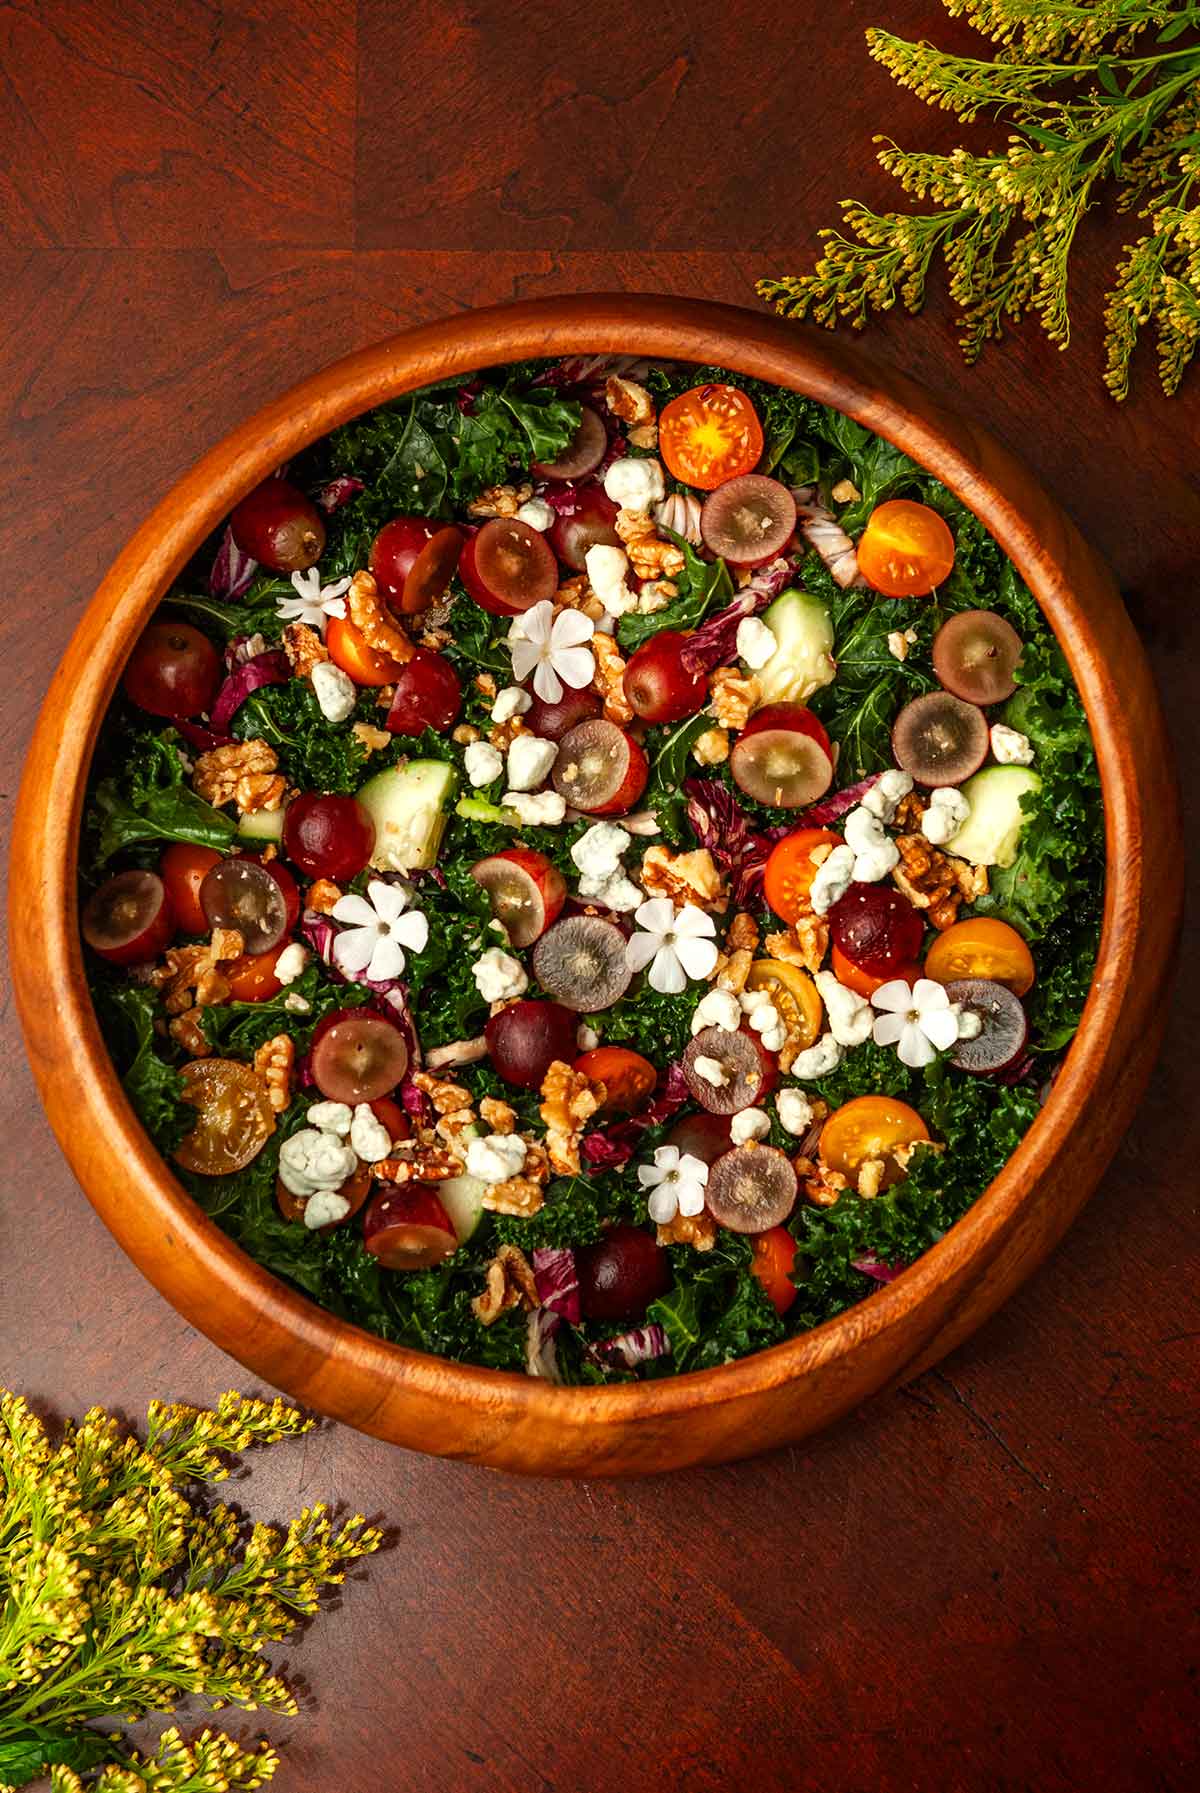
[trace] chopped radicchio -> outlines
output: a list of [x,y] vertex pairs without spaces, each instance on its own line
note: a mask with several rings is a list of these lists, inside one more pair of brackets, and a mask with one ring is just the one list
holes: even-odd
[[688,822],[701,846],[708,848],[719,867],[730,875],[732,895],[739,908],[753,908],[760,902],[763,867],[774,843],[792,830],[788,824],[761,831],[754,829],[749,818],[725,785],[716,779],[690,778],[684,782]]
[[816,494],[814,487],[793,488],[800,531],[806,541],[817,553],[835,581],[841,589],[865,587],[866,582],[859,571],[855,544]]
[[200,724],[184,719],[174,719],[172,725],[184,740],[192,747],[201,753],[210,751],[218,747],[234,744],[234,737],[225,733],[219,733]]
[[563,1323],[561,1315],[543,1305],[533,1310],[528,1316],[526,1337],[525,1360],[527,1375],[560,1384],[562,1379],[557,1360],[557,1335]]
[[596,1356],[605,1361],[631,1369],[642,1363],[670,1355],[672,1346],[664,1328],[657,1322],[643,1327],[632,1329],[614,1338],[597,1343],[593,1349]]
[[741,621],[757,614],[769,605],[784,588],[793,572],[793,561],[780,557],[758,570],[729,606],[708,619],[688,639],[680,651],[680,660],[687,672],[695,676],[708,673],[718,666],[736,658],[736,636]]
[[314,502],[325,514],[330,514],[337,510],[364,489],[363,481],[355,477],[344,475],[333,479],[313,493]]
[[599,355],[576,355],[557,362],[539,374],[534,384],[565,388],[581,386],[600,386],[610,375],[638,380],[644,378],[652,364],[643,358],[633,356]]
[[798,820],[798,825],[817,827],[824,827],[841,819],[860,803],[863,797],[878,781],[882,774],[875,774],[832,794],[807,807]]
[[889,1283],[897,1278],[907,1266],[899,1262],[891,1265],[871,1252],[859,1258],[851,1261],[852,1267],[881,1284]]
[[593,1167],[614,1168],[625,1164],[633,1154],[644,1131],[672,1117],[688,1101],[689,1093],[681,1063],[675,1060],[660,1079],[654,1098],[646,1109],[627,1120],[604,1129],[591,1132],[584,1137],[581,1148],[583,1155]]
[[213,733],[223,733],[236,712],[251,693],[262,686],[287,683],[291,676],[291,666],[283,650],[275,649],[260,653],[236,665],[223,682],[212,705],[211,722]]
[[570,1248],[534,1248],[532,1255],[532,1265],[539,1298],[544,1308],[560,1316],[573,1324],[578,1324],[581,1318],[581,1302],[575,1255]]
[[231,527],[227,525],[209,576],[209,592],[215,599],[234,600],[243,596],[253,581],[258,569],[258,562],[242,552],[234,540]]

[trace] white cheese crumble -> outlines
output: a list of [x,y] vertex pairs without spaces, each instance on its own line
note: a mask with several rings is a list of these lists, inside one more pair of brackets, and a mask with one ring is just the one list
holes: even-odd
[[709,991],[696,1006],[691,1019],[691,1034],[695,1036],[709,1026],[715,1026],[730,1033],[738,1030],[741,1020],[741,1010],[737,997],[730,992],[715,989]]
[[624,550],[610,544],[594,544],[585,553],[585,571],[593,592],[611,616],[620,616],[637,607],[638,595],[628,586],[627,577],[630,562]]
[[941,846],[948,843],[969,818],[971,805],[965,795],[955,787],[937,787],[931,791],[928,806],[921,819],[921,832],[932,845]]
[[352,1111],[349,1105],[341,1102],[323,1101],[310,1106],[306,1118],[309,1126],[340,1137],[344,1137],[349,1134],[352,1120]]
[[501,1183],[519,1175],[524,1166],[526,1155],[526,1141],[516,1133],[507,1135],[492,1134],[473,1139],[468,1143],[466,1169],[468,1174],[490,1185]]
[[361,1103],[355,1106],[350,1132],[350,1142],[359,1158],[369,1164],[374,1164],[387,1157],[391,1150],[392,1142],[389,1131],[376,1117],[367,1103]]
[[1034,750],[1028,736],[1001,723],[995,723],[990,730],[990,739],[992,752],[997,762],[1003,765],[1032,765],[1035,756]]
[[303,973],[308,963],[309,953],[301,942],[291,942],[280,954],[275,963],[275,976],[282,985],[293,984]]
[[663,470],[659,462],[652,458],[625,457],[612,463],[604,477],[604,489],[607,496],[621,507],[631,511],[644,512],[665,497],[665,483]]
[[581,876],[578,887],[578,895],[582,900],[607,908],[615,913],[630,913],[638,908],[645,898],[645,892],[619,869],[615,873],[599,878],[588,876]]
[[358,1160],[353,1148],[332,1133],[306,1126],[282,1143],[279,1155],[279,1176],[285,1187],[296,1197],[309,1198],[320,1192],[333,1193],[357,1170]]
[[340,723],[348,719],[355,709],[357,698],[357,688],[345,672],[331,662],[320,662],[312,667],[310,676],[313,689],[323,716],[332,723]]
[[545,533],[553,525],[556,514],[552,506],[543,499],[535,497],[523,503],[516,512],[516,519],[541,533]]
[[481,740],[469,744],[464,751],[464,764],[469,782],[475,788],[486,786],[500,776],[504,768],[504,761],[499,751],[487,742]]
[[350,1209],[350,1200],[333,1190],[319,1189],[307,1198],[303,1212],[303,1221],[306,1228],[316,1230],[324,1225],[335,1224],[345,1218]]
[[854,877],[855,853],[847,844],[834,848],[817,869],[810,888],[810,901],[815,914],[824,915],[844,895]]
[[812,1124],[813,1110],[811,1100],[804,1091],[789,1087],[780,1091],[776,1098],[776,1110],[780,1123],[786,1131],[797,1137],[802,1136]]
[[756,671],[765,666],[777,650],[778,642],[771,628],[756,616],[742,618],[738,626],[736,638],[736,652],[752,671]]
[[579,1052],[585,1052],[593,1050],[600,1044],[600,1036],[595,1029],[585,1022],[581,1022],[577,1028],[576,1035],[576,1042]]
[[498,946],[488,949],[473,966],[473,975],[481,998],[488,1003],[511,1000],[522,995],[528,986],[528,978],[520,963]]
[[831,971],[817,971],[814,980],[824,1002],[830,1031],[835,1041],[842,1047],[852,1047],[861,1044],[871,1037],[874,1018],[871,1003],[856,992],[841,984]]
[[723,1088],[729,1081],[729,1072],[722,1062],[711,1056],[698,1055],[692,1064],[696,1075],[715,1088]]
[[570,850],[572,860],[582,874],[590,877],[604,878],[619,870],[622,856],[631,843],[631,837],[624,828],[610,822],[599,822],[588,828]]
[[283,1006],[289,1012],[299,1014],[306,1014],[311,1012],[312,1006],[308,999],[297,992],[290,991],[285,995]]
[[731,1142],[735,1145],[742,1145],[752,1141],[761,1141],[770,1134],[770,1118],[763,1109],[751,1107],[741,1111],[732,1117],[730,1129]]
[[751,1029],[759,1034],[765,1050],[777,1052],[782,1050],[787,1038],[786,1029],[780,1015],[767,991],[742,992],[740,1004],[748,1019]]
[[882,821],[864,806],[860,805],[849,812],[844,821],[844,835],[847,846],[853,851],[853,882],[873,883],[884,879],[899,861],[899,849],[885,832]]
[[842,1060],[843,1049],[831,1032],[825,1032],[814,1045],[798,1055],[791,1066],[791,1074],[801,1080],[816,1080],[832,1072]]
[[502,806],[516,812],[520,821],[527,826],[556,826],[562,822],[566,813],[566,799],[556,792],[550,791],[534,795],[509,789],[501,798]]
[[558,748],[555,742],[527,733],[516,736],[509,747],[507,759],[507,781],[511,790],[530,791],[544,783],[557,756]]
[[910,774],[898,768],[891,768],[884,771],[861,799],[861,807],[885,824],[893,822],[900,800],[911,792],[914,781]]
[[532,696],[519,686],[513,685],[502,688],[495,699],[490,713],[492,720],[498,723],[506,722],[529,710],[532,705]]

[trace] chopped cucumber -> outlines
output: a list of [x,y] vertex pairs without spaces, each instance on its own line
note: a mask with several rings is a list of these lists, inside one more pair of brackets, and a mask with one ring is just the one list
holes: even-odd
[[456,814],[463,819],[488,824],[515,827],[520,825],[520,816],[516,810],[492,803],[481,797],[461,797],[456,805]]
[[370,864],[375,869],[403,872],[434,866],[447,820],[446,808],[456,788],[456,772],[450,764],[436,760],[416,760],[384,770],[366,783],[357,793],[358,800],[367,810],[376,826],[376,841]]
[[239,840],[257,842],[282,842],[285,807],[281,805],[276,810],[270,811],[262,809],[243,814],[239,817],[237,831]]
[[959,788],[972,807],[967,820],[947,843],[947,850],[975,865],[1011,866],[1016,858],[1020,830],[1027,817],[1021,806],[1022,795],[1040,789],[1041,779],[1037,773],[1024,766],[992,765],[973,775]]
[[834,638],[831,620],[826,606],[819,598],[793,587],[783,592],[768,608],[761,619],[776,637],[777,649],[756,674],[762,688],[761,704],[805,703],[814,692],[833,681],[836,669],[832,656]]
[[482,1197],[488,1187],[480,1178],[466,1174],[439,1181],[436,1186],[436,1191],[451,1221],[460,1245],[469,1240],[477,1228],[483,1212]]

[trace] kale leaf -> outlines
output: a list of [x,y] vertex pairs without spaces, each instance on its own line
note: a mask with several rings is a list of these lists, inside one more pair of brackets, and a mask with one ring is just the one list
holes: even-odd
[[653,636],[665,630],[693,630],[710,612],[725,608],[733,599],[734,587],[725,561],[720,559],[710,562],[703,561],[683,538],[667,531],[685,554],[685,567],[674,579],[679,594],[663,608],[646,614],[631,612],[621,617],[617,625],[617,635],[621,646],[627,653],[632,652]]
[[172,730],[159,735],[140,731],[123,737],[121,762],[95,785],[89,806],[88,825],[94,845],[93,860],[98,867],[130,844],[151,840],[188,842],[227,852],[237,831],[232,817],[204,801],[185,784],[183,762]]
[[124,1089],[144,1128],[164,1155],[168,1156],[195,1124],[195,1112],[184,1102],[179,1074],[158,1052],[154,1022],[159,1012],[158,992],[153,988],[97,973],[91,978],[91,991],[101,1028],[121,1075]]

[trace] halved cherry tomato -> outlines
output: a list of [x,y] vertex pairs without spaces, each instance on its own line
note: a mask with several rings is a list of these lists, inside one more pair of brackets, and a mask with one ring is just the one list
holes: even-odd
[[202,1175],[222,1175],[240,1170],[257,1156],[276,1126],[265,1080],[249,1065],[230,1059],[212,1058],[193,1061],[181,1069],[182,1099],[198,1110],[196,1125],[175,1150],[174,1159],[186,1169]]
[[950,529],[938,512],[914,500],[894,499],[874,508],[857,547],[858,570],[875,590],[889,597],[928,595],[948,577],[955,560],[955,543]]
[[833,1112],[823,1127],[820,1142],[820,1157],[828,1167],[853,1179],[864,1162],[881,1158],[885,1165],[882,1187],[889,1187],[904,1177],[905,1171],[894,1155],[897,1148],[929,1139],[929,1134],[921,1115],[908,1104],[892,1097],[869,1095],[852,1099]]
[[326,645],[331,659],[355,684],[366,687],[378,687],[395,682],[402,669],[401,663],[390,656],[370,647],[359,629],[347,619],[330,617],[327,628]]
[[222,974],[229,984],[231,1000],[252,1003],[268,1000],[278,994],[283,987],[276,974],[275,968],[281,954],[290,942],[285,938],[274,947],[260,954],[244,953],[223,967]]
[[659,451],[668,470],[677,480],[709,492],[728,480],[753,470],[763,452],[763,430],[751,400],[739,388],[717,383],[693,388],[676,397],[662,410],[659,420]]
[[391,1097],[381,1097],[372,1101],[369,1106],[376,1119],[386,1128],[393,1143],[410,1138],[412,1130],[408,1115],[400,1103]]
[[808,908],[812,882],[818,868],[811,860],[812,851],[822,846],[833,848],[842,844],[841,836],[827,829],[802,827],[783,837],[772,849],[764,869],[764,892],[770,908],[785,922],[793,925]]
[[913,961],[883,975],[875,975],[861,968],[846,956],[836,944],[831,948],[831,969],[839,982],[864,997],[869,997],[886,983],[895,979],[903,979],[911,984],[924,974],[921,965]]
[[789,1033],[789,1043],[795,1030],[795,1051],[807,1050],[819,1038],[823,1016],[823,1005],[813,980],[801,967],[770,958],[753,961],[745,985],[749,991],[768,991]]
[[640,1054],[621,1046],[602,1046],[584,1053],[575,1062],[573,1068],[595,1082],[602,1082],[606,1090],[605,1100],[597,1112],[630,1114],[639,1109],[655,1087],[658,1078],[654,1066]]
[[185,843],[173,843],[162,854],[159,864],[159,871],[180,928],[188,934],[208,934],[210,927],[199,898],[199,888],[209,870],[221,860],[222,855],[213,849]]
[[797,1250],[796,1241],[785,1226],[779,1225],[754,1236],[751,1240],[752,1254],[751,1273],[760,1284],[778,1314],[785,1314],[797,1298],[797,1290],[791,1278]]
[[980,978],[1003,984],[1018,997],[1023,997],[1035,982],[1035,965],[1029,946],[1015,928],[996,918],[976,916],[955,923],[936,938],[926,957],[925,976],[944,984],[966,978]]

